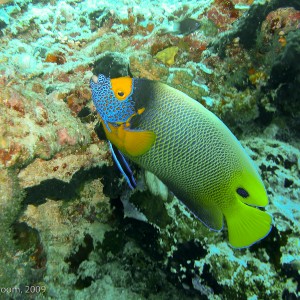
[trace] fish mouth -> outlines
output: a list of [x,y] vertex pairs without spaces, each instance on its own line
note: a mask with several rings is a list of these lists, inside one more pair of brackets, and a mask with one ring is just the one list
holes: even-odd
[[98,77],[95,75],[94,74],[91,78],[91,79],[96,85],[98,82]]

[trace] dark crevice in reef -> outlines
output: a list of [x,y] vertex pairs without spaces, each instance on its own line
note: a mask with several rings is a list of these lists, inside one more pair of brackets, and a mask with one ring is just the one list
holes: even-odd
[[189,260],[198,260],[205,257],[207,254],[207,250],[202,247],[200,243],[194,241],[190,241],[182,244],[179,244],[177,248],[178,248],[173,254],[173,261],[175,261],[179,264],[182,264]]
[[159,247],[158,242],[159,234],[158,230],[151,225],[145,222],[133,219],[125,218],[123,223],[125,235],[130,239],[134,239],[143,250],[153,259],[158,261],[163,259],[163,254],[158,251]]
[[47,198],[54,200],[70,200],[75,198],[79,193],[84,183],[90,180],[96,179],[103,176],[105,167],[94,167],[87,170],[81,169],[75,173],[69,183],[55,178],[42,181],[39,185],[31,187],[25,189],[26,195],[25,199],[23,201],[24,205],[32,204],[37,205],[45,203]]
[[272,91],[276,91],[273,101],[282,118],[285,119],[285,123],[288,124],[288,131],[293,134],[298,138],[300,137],[299,131],[300,119],[300,107],[299,103],[300,85],[300,65],[299,61],[300,53],[300,34],[300,31],[290,32],[287,36],[287,44],[282,53],[277,56],[272,66],[269,79],[263,92],[272,94]]
[[39,282],[43,280],[43,276],[45,275],[46,271],[46,267],[47,257],[42,244],[38,230],[31,227],[27,224],[23,222],[14,222],[11,227],[13,231],[14,235],[14,240],[17,247],[24,252],[24,255],[30,259],[30,268],[27,269],[28,274],[27,275],[28,280],[27,284],[30,285],[30,283],[34,284],[35,282]]
[[103,127],[102,123],[98,122],[95,127],[94,129],[97,135],[100,140],[107,140]]
[[[103,265],[103,269],[107,268],[108,261],[114,260],[116,264],[121,263],[124,270],[130,270],[132,277],[136,277],[145,276],[152,280],[153,286],[158,289],[161,282],[156,277],[160,278],[162,272],[162,264],[163,254],[158,252],[158,230],[151,225],[144,222],[129,218],[124,218],[123,205],[119,198],[111,199],[111,203],[113,207],[114,223],[112,230],[105,232],[103,241],[96,243],[90,235],[86,235],[83,242],[76,251],[67,258],[66,262],[69,266],[69,273],[73,273],[77,278],[74,288],[81,290],[90,286],[97,277],[84,276],[80,267],[84,261],[88,261],[90,255],[93,251],[99,255],[99,260]],[[144,251],[131,257],[130,256],[124,261],[124,252],[124,246],[131,241]],[[103,275],[99,274],[100,278]],[[154,268],[154,270],[149,269]]]
[[55,178],[42,181],[39,185],[31,187],[25,189],[26,196],[23,201],[23,205],[33,204],[38,205],[45,203],[47,198],[54,200],[64,200],[66,201],[71,200],[77,197],[83,187],[84,183],[95,179],[100,178],[103,185],[103,193],[108,197],[114,199],[120,196],[122,187],[119,183],[121,175],[116,165],[110,166],[105,165],[100,167],[93,167],[87,170],[85,170],[82,168],[73,175],[69,183]]
[[232,30],[225,34],[212,45],[213,52],[218,52],[218,54],[221,58],[225,58],[225,53],[226,45],[235,38],[239,37],[241,44],[247,49],[253,48],[256,44],[257,35],[260,30],[260,26],[270,12],[275,10],[279,8],[292,7],[299,11],[300,7],[300,0],[274,0],[261,5],[259,4],[251,6],[247,14],[244,15],[236,24]]
[[111,199],[119,199],[120,195],[121,195],[123,190],[124,190],[124,185],[128,185],[127,184],[124,180],[122,185],[121,183],[120,185],[120,179],[122,175],[116,164],[111,165],[113,166],[105,166],[103,172],[104,176],[102,177],[101,181],[103,185],[103,191],[104,195]]
[[223,287],[220,285],[219,285],[217,281],[214,277],[211,272],[211,266],[207,264],[204,264],[203,271],[201,275],[201,277],[206,285],[211,288],[214,292],[216,294],[222,294],[223,290]]
[[113,78],[114,78],[131,75],[129,76],[132,77],[132,75],[130,72],[129,66],[129,62],[126,57],[119,53],[115,52],[111,52],[106,54],[102,57],[97,60],[94,64],[93,74],[97,76],[100,74],[102,74],[108,77]]
[[120,199],[116,198],[115,199],[111,199],[111,203],[114,208],[114,214],[116,217],[117,227],[120,228],[119,233],[124,235],[124,239],[129,240],[133,240],[153,259],[159,261],[163,259],[163,254],[158,251],[161,248],[158,246],[158,242],[159,234],[158,229],[154,228],[151,224],[131,218],[124,218],[124,214],[123,205]]
[[267,112],[264,105],[259,106],[260,111],[259,124],[267,126],[274,120],[276,124],[280,124],[280,128],[274,138],[287,142],[294,138],[300,139],[300,132],[298,129],[300,125],[300,107],[299,103],[300,85],[300,65],[299,61],[300,53],[300,31],[289,32],[286,36],[286,41],[287,43],[281,53],[273,57],[273,61],[270,67],[270,74],[265,86],[262,86],[258,97],[261,99],[265,98],[276,107],[276,112]]
[[[182,289],[182,284],[190,287],[190,295],[199,295],[199,293],[194,290],[193,282],[193,278],[195,278],[195,275],[200,276],[208,286],[212,288],[217,292],[221,292],[221,287],[209,272],[209,269],[206,268],[202,274],[194,274],[194,268],[191,268],[196,260],[199,260],[203,258],[207,255],[207,250],[201,246],[201,244],[193,240],[188,242],[178,245],[178,249],[174,252],[171,258],[169,259],[167,268],[169,273],[169,280]],[[202,295],[202,299],[207,299],[207,297]],[[178,285],[178,281],[182,283]]]
[[[261,128],[262,127],[267,127],[272,121],[274,117],[274,112],[268,112],[264,106],[259,103],[258,102],[259,115],[260,116],[256,119],[254,121],[257,126]],[[258,96],[258,97],[262,98],[262,95]]]
[[[300,291],[300,274],[298,268],[300,268],[296,266],[298,262],[297,261],[293,261],[295,262],[283,264],[282,272],[284,273],[287,278],[293,278],[294,281],[297,282],[297,286],[296,293],[299,293]],[[293,294],[286,289],[283,291],[282,298],[282,299],[287,300],[296,299],[294,300],[299,299],[294,292]]]
[[279,234],[279,232],[276,227],[273,227],[269,235],[262,240],[260,242],[253,245],[249,248],[250,252],[254,253],[258,252],[260,248],[265,250],[268,254],[270,263],[274,265],[275,269],[279,272],[280,272],[282,266],[280,261],[281,257],[281,253],[280,248],[285,246],[287,244],[288,236],[291,232],[287,232]]
[[[79,246],[78,250],[69,257],[66,261],[69,265],[69,273],[73,273],[77,275],[78,276],[79,271],[78,273],[79,267],[80,265],[83,261],[88,260],[89,255],[93,250],[94,249],[93,238],[88,234],[84,237],[84,241],[83,244]],[[75,284],[75,288],[80,289],[82,289],[88,287],[92,284],[93,280],[93,278],[88,276],[83,278],[79,276]]]
[[169,216],[162,200],[160,196],[154,195],[148,190],[146,191],[138,191],[131,195],[129,201],[141,212],[147,215],[147,218],[150,223],[155,224],[160,228],[164,228],[173,222],[170,216]]
[[3,36],[2,29],[3,29],[7,26],[6,22],[5,22],[1,20],[0,21],[0,37]]

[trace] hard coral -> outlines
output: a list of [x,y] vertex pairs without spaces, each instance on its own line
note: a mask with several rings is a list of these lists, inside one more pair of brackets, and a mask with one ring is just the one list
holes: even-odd
[[22,147],[20,144],[13,142],[9,145],[7,143],[7,147],[5,148],[0,147],[0,161],[3,166],[7,167],[11,166],[15,164],[15,162],[21,154]]
[[296,30],[300,28],[300,11],[296,10],[295,9],[291,7],[286,7],[288,8],[280,8],[276,10],[269,13],[266,18],[262,25],[261,29],[267,40],[270,40],[273,36],[274,34],[278,34],[283,31],[285,35],[286,34],[291,31]]
[[193,61],[198,62],[201,60],[201,55],[203,51],[207,49],[207,43],[198,39],[193,37],[193,35],[188,35],[181,40],[178,45],[179,47],[180,48],[188,52],[189,54],[189,59]]
[[24,97],[22,97],[19,93],[12,89],[2,89],[1,91],[0,102],[3,101],[4,105],[9,108],[15,110],[13,111],[17,111],[20,115],[24,116],[25,114],[25,110],[24,101],[25,103]]
[[150,52],[151,55],[155,55],[160,51],[161,51],[166,48],[171,46],[171,45],[170,41],[162,41],[162,39],[158,39],[160,40],[154,42],[151,47]]
[[56,53],[48,53],[46,57],[45,62],[54,63],[59,64],[57,65],[61,65],[65,63],[66,61],[66,59],[64,55],[60,52]]
[[168,68],[164,65],[157,62],[149,55],[141,55],[137,57],[136,55],[132,55],[130,58],[130,72],[132,73],[133,77],[136,77],[145,78],[153,80],[167,80],[167,77],[169,73]]
[[68,132],[67,128],[64,127],[64,128],[59,129],[57,132],[58,139],[58,143],[61,145],[75,145],[76,143],[76,138],[70,136]]
[[240,13],[235,7],[231,0],[215,0],[214,4],[212,6],[208,11],[207,13],[207,17],[211,20],[218,26],[220,31],[223,31],[229,29],[230,25],[240,16]]
[[254,70],[254,73],[250,72],[249,77],[250,82],[254,85],[258,86],[264,83],[266,83],[268,77],[266,73],[262,71],[259,71],[255,72]]
[[85,88],[81,88],[79,89],[74,91],[69,94],[66,98],[68,106],[72,111],[72,112],[76,114],[80,111],[81,111],[83,107],[84,107],[91,97],[91,93],[89,89]]

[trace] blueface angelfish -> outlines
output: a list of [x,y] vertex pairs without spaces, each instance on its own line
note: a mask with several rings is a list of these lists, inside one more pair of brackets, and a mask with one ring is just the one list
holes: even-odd
[[[112,151],[118,151],[119,155],[113,155],[117,158],[125,156],[140,166],[153,173],[165,183],[169,188],[188,208],[191,212],[210,228],[217,231],[223,228],[223,215],[226,219],[230,245],[239,248],[246,247],[264,238],[271,231],[272,217],[267,213],[257,208],[266,206],[268,202],[267,194],[263,183],[252,161],[236,138],[221,120],[199,103],[185,94],[165,84],[150,80],[125,77],[110,79],[102,75],[94,76],[90,80],[93,100],[108,139],[113,145]],[[135,180],[128,178],[129,185],[134,188]],[[123,164],[119,162],[121,169]]]

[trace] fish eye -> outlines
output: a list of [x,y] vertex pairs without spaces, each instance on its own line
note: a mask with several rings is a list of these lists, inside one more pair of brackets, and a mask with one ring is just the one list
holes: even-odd
[[118,96],[123,97],[124,96],[124,92],[123,91],[119,91],[117,92]]
[[241,197],[246,198],[250,196],[248,192],[243,188],[237,188],[236,192],[241,196]]

